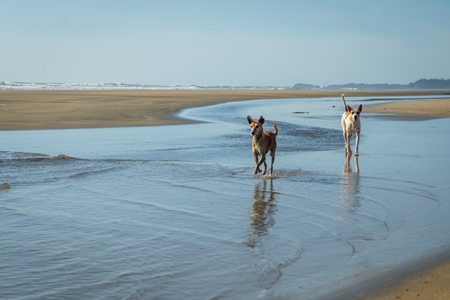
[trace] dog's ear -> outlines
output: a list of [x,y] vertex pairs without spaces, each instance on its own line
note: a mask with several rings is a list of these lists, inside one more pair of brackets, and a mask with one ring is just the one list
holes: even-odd
[[351,111],[354,109],[349,105],[347,105],[347,111]]
[[362,111],[362,104],[360,104],[357,110],[360,112]]
[[265,120],[262,115],[261,115],[258,120],[259,123],[262,124],[266,121]]
[[247,116],[247,120],[250,125],[252,122],[254,122],[252,118],[249,116]]

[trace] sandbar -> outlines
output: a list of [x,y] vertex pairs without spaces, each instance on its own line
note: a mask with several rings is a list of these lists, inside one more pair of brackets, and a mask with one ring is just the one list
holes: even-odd
[[422,115],[432,117],[446,117],[450,116],[450,97],[445,99],[436,99],[424,100],[401,102],[391,102],[383,104],[371,105],[364,108],[365,112],[377,113],[398,114],[405,114]]
[[[181,109],[215,104],[224,102],[260,99],[335,97],[340,100],[341,91],[287,90],[112,90],[106,91],[86,90],[82,91],[60,90],[0,90],[0,130],[64,129],[77,128],[97,128],[183,124],[189,123],[188,120],[177,118],[174,114]],[[345,91],[347,97],[358,96],[395,96],[442,95],[442,91]]]

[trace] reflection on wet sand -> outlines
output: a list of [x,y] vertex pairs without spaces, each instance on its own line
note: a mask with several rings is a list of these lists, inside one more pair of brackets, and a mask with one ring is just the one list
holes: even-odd
[[355,162],[355,171],[353,171],[350,160],[351,160],[351,155],[346,155],[344,169],[342,175],[341,187],[340,196],[340,203],[339,207],[346,211],[354,211],[360,206],[359,195],[359,187],[360,183],[359,168],[358,156],[354,156]]
[[[253,195],[254,202],[252,204],[252,213],[250,217],[252,231],[248,238],[246,243],[249,247],[253,247],[257,244],[259,240],[263,235],[267,234],[268,229],[276,223],[273,216],[276,211],[276,204],[275,193],[273,189],[273,180],[264,178],[264,179],[256,184],[254,188]],[[267,187],[267,181],[269,181],[269,187]]]
[[257,283],[263,290],[270,290],[283,274],[282,269],[294,263],[300,258],[301,252],[301,247],[295,242],[278,235],[273,232],[269,233],[269,230],[275,223],[274,215],[277,210],[277,200],[275,199],[276,193],[273,186],[273,178],[264,178],[254,186],[253,194],[252,213],[250,217],[250,230],[247,240],[243,243],[248,246],[255,255],[255,257],[258,261],[251,269],[252,275]]
[[[352,173],[352,169],[350,161],[351,159],[351,155],[346,155],[344,169],[344,173]],[[355,162],[355,172],[358,173],[359,173],[359,167],[358,156],[354,156]]]

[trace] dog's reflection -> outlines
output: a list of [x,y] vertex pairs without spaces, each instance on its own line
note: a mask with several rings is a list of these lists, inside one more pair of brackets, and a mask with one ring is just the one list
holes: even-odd
[[[250,222],[252,230],[250,234],[246,243],[249,247],[253,247],[257,244],[259,240],[263,235],[267,234],[268,229],[276,223],[273,217],[276,210],[276,203],[275,194],[273,187],[273,180],[264,178],[264,179],[256,184],[254,188],[253,194],[252,213],[250,217]],[[267,187],[268,183],[270,185]]]
[[[346,154],[344,169],[344,174],[347,173],[352,173],[352,169],[350,161],[351,159],[351,153],[350,155]],[[358,173],[359,173],[359,167],[358,156],[354,156],[355,162],[355,172]]]
[[353,211],[357,209],[360,205],[359,197],[360,183],[359,167],[358,156],[354,156],[355,162],[355,171],[353,171],[351,164],[351,155],[346,155],[343,173],[342,174],[341,186],[340,197],[340,203],[339,207],[344,210],[349,211]]

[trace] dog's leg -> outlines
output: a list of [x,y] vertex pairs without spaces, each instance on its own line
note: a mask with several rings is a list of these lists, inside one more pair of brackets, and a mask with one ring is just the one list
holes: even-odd
[[356,139],[355,148],[355,152],[354,156],[359,156],[358,150],[359,146],[359,138],[360,134],[357,130],[356,135]]
[[262,175],[265,175],[266,173],[267,165],[266,160],[266,156],[265,154],[261,156],[261,159],[259,164],[261,165],[263,162],[264,166],[264,169],[262,171]]
[[271,162],[270,173],[269,175],[272,176],[273,174],[273,166],[275,158],[275,152],[273,149],[270,154],[271,158]]
[[271,156],[271,164],[269,174],[269,176],[272,176],[273,172],[273,168],[274,158],[275,157]]
[[344,141],[344,145],[346,153],[347,156],[349,153],[349,146],[348,141],[349,143],[349,138],[347,133],[347,129],[345,119],[346,116],[345,113],[342,116],[341,120],[341,124]]
[[345,144],[346,155],[351,155],[352,151],[351,150],[350,143],[350,139],[351,135],[347,132],[345,130],[343,134],[344,138]]
[[260,163],[258,161],[258,154],[254,152],[253,154],[254,154],[255,167],[253,173],[254,175],[257,174],[258,171],[262,171],[259,169]]
[[344,124],[343,127],[343,134],[344,142],[344,146],[346,153],[347,154],[348,154],[348,150],[347,139],[347,135],[346,131],[344,127]]

